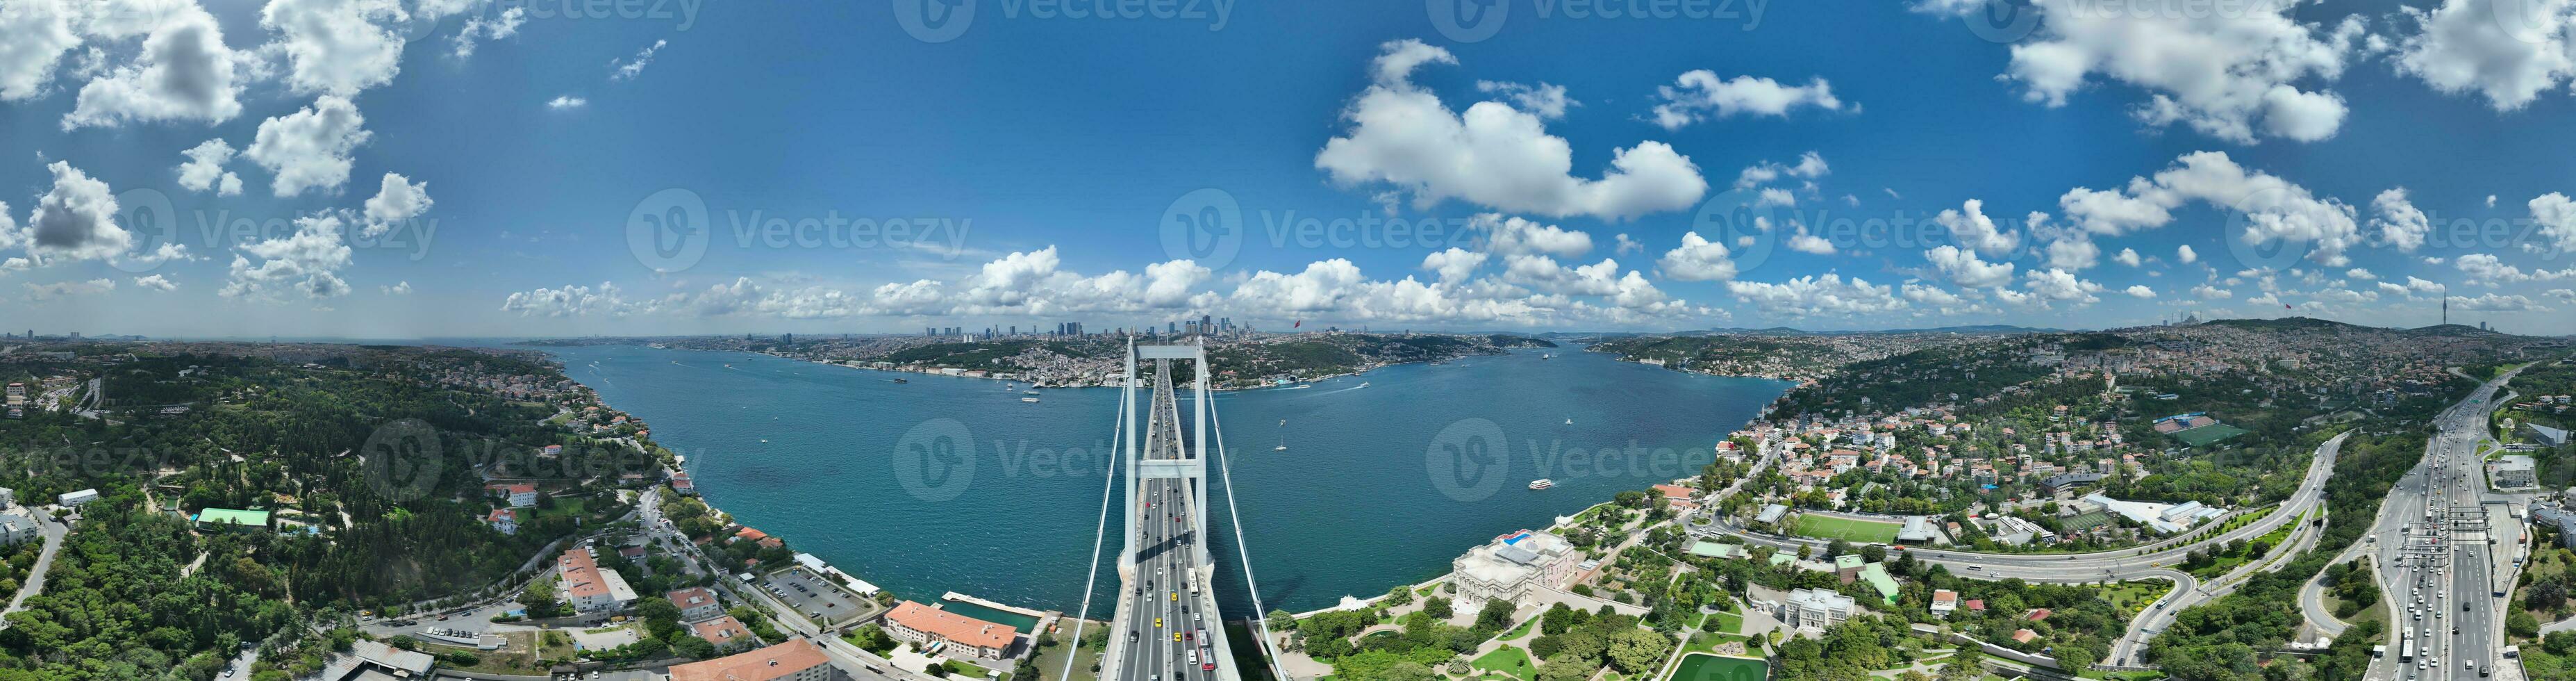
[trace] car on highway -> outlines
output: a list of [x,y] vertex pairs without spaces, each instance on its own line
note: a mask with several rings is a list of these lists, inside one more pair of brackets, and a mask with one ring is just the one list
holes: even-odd
[[1154,626],[1157,628],[1162,628],[1163,624],[1162,618],[1158,617],[1154,619]]

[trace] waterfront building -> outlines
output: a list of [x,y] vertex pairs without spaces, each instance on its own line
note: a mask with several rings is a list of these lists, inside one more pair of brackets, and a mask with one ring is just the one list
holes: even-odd
[[835,670],[822,650],[815,644],[804,639],[791,639],[783,643],[716,659],[673,666],[669,668],[669,681],[826,681],[835,677]]
[[935,646],[951,648],[951,655],[962,653],[969,656],[995,660],[1006,659],[1016,636],[1016,630],[1009,626],[988,622],[910,601],[902,601],[884,617],[887,632],[899,639],[919,642],[927,649]]
[[1478,546],[1453,561],[1453,583],[1456,587],[1455,606],[1462,611],[1476,611],[1488,600],[1503,600],[1517,605],[1536,588],[1559,589],[1575,571],[1578,554],[1569,542],[1555,535],[1521,529],[1498,537],[1494,541]]
[[603,570],[597,567],[595,560],[587,547],[577,547],[564,552],[557,560],[557,572],[561,585],[558,591],[577,612],[586,613],[621,610],[631,604],[637,595],[620,574],[613,570]]
[[1795,628],[1821,631],[1847,620],[1856,604],[1854,599],[1836,592],[1818,589],[1798,589],[1790,592],[1781,605],[1779,618],[1784,625]]

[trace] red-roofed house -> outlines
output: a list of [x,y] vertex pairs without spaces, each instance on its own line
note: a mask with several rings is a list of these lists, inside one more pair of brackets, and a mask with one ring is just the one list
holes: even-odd
[[514,535],[517,529],[515,509],[506,508],[492,510],[485,520],[492,528],[506,535]]
[[883,617],[887,630],[899,638],[920,642],[925,645],[944,644],[953,651],[987,659],[1004,659],[1016,636],[1016,630],[1008,626],[983,621],[910,601],[903,601]]
[[2034,631],[2029,629],[2019,629],[2011,637],[2015,642],[2027,644],[2038,638],[2039,635]]
[[670,591],[665,597],[680,611],[680,619],[684,622],[692,622],[716,616],[724,612],[714,593],[702,586]]
[[536,485],[528,483],[518,483],[514,484],[497,484],[487,485],[487,492],[490,496],[506,498],[509,506],[516,508],[533,507],[536,503]]
[[744,624],[730,615],[724,615],[689,625],[692,633],[714,645],[719,650],[730,650],[758,645],[758,639],[752,635]]
[[2025,616],[2028,621],[2036,622],[2043,621],[2053,614],[2052,610],[2045,608],[2040,608],[2029,611]]

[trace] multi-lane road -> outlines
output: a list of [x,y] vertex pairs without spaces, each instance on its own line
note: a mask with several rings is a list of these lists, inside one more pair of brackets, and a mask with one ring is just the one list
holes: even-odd
[[[2518,527],[2495,528],[2487,503],[2507,501],[2508,497],[2489,493],[2478,448],[2488,437],[2488,421],[2497,404],[2496,393],[2519,369],[2488,382],[2437,418],[2437,433],[2428,444],[2424,459],[2393,486],[2362,552],[2371,557],[2393,616],[2387,655],[2374,665],[2368,678],[2378,681],[2482,678],[2498,660],[2505,586],[2496,583],[2496,551],[2514,549],[2503,542],[2519,539]],[[2413,636],[2413,655],[2407,655],[2407,636]]]
[[[1187,478],[1142,478],[1134,508],[1125,509],[1137,518],[1132,573],[1128,574],[1119,612],[1111,653],[1117,661],[1118,680],[1177,681],[1212,681],[1219,678],[1219,667],[1231,669],[1213,658],[1222,651],[1210,638],[1210,630],[1218,628],[1206,575],[1196,570],[1201,534],[1194,526],[1193,504],[1199,495]],[[1171,387],[1169,370],[1159,372],[1144,433],[1143,459],[1184,459],[1191,456],[1181,433],[1177,399]]]
[[[2319,524],[2312,522],[2293,527],[2292,534],[2262,556],[2208,582],[2199,582],[2186,574],[2176,573],[2179,577],[2157,574],[2143,576],[2173,578],[2176,587],[2137,615],[2122,638],[2114,643],[2107,661],[2116,665],[2134,665],[2148,643],[2170,626],[2181,611],[2207,603],[2232,593],[2256,572],[2276,570],[2282,565],[2281,559],[2311,548],[2323,530]],[[2320,505],[2323,481],[2330,475],[2332,463],[2351,432],[2334,436],[2318,448],[2309,475],[2293,498],[2257,524],[2279,527],[2277,520],[2284,522],[2294,521]],[[2236,532],[2220,534],[2221,541],[2235,541],[2228,537]]]

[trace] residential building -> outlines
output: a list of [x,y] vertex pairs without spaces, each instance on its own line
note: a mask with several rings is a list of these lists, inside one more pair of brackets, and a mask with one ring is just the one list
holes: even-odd
[[16,506],[15,493],[11,488],[0,487],[0,507]]
[[1956,610],[1960,603],[1957,592],[1950,590],[1935,590],[1929,608],[1930,613],[1937,617],[1946,619],[1950,613]]
[[1779,618],[1784,625],[1797,628],[1821,631],[1849,619],[1856,602],[1853,598],[1835,592],[1818,589],[1798,589],[1790,592],[1781,605]]
[[682,622],[693,622],[717,616],[724,613],[721,605],[713,592],[703,587],[694,587],[669,592],[666,597],[680,612]]
[[93,488],[64,493],[58,496],[58,505],[66,507],[76,507],[99,498],[99,492]]
[[489,525],[495,530],[506,535],[514,535],[518,528],[517,523],[516,509],[509,508],[493,509],[484,520]]
[[791,639],[783,643],[716,659],[673,666],[669,668],[669,681],[826,681],[833,678],[835,670],[822,650],[815,643],[802,639]]
[[40,538],[40,526],[36,520],[19,511],[0,512],[0,545],[16,545]]
[[719,651],[729,651],[758,645],[759,641],[741,621],[729,615],[720,615],[713,618],[693,623],[688,625],[694,635],[713,644]]
[[489,496],[505,499],[511,508],[528,508],[536,505],[536,485],[528,483],[517,483],[513,484],[493,484],[486,487]]
[[987,659],[1005,659],[1016,637],[1016,630],[1009,626],[988,622],[910,601],[902,601],[884,616],[887,632],[899,639],[920,642],[925,648],[944,647],[950,655],[962,654]]
[[576,547],[565,552],[557,560],[557,571],[561,584],[557,591],[577,612],[586,613],[621,610],[630,605],[636,598],[636,594],[619,573],[614,570],[601,570],[587,547]]
[[1498,599],[1517,604],[1535,589],[1559,589],[1572,574],[1579,555],[1568,541],[1555,535],[1526,530],[1501,535],[1490,543],[1476,547],[1453,561],[1453,582],[1456,586],[1455,605],[1461,610],[1472,611],[1482,607],[1486,601]]

